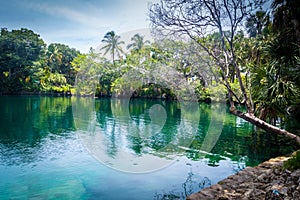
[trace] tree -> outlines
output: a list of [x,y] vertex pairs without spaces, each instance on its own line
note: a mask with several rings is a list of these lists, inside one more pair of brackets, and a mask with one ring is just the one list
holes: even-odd
[[89,96],[94,96],[92,95],[101,96],[111,96],[111,90],[112,84],[117,78],[121,76],[123,70],[119,63],[113,64],[106,59],[107,58],[102,57],[91,48],[88,54],[78,55],[72,62],[73,67],[78,70],[76,81],[76,95]]
[[59,43],[50,44],[46,49],[46,45],[39,35],[30,30],[23,28],[19,30],[14,30],[10,31],[2,27],[0,35],[0,90],[8,93],[33,92],[69,92],[72,84],[74,86],[76,72],[79,70],[72,67],[71,62],[80,52],[63,44],[57,44]]
[[[281,102],[283,102],[287,105],[287,109],[285,109],[285,112],[291,114],[295,114],[300,106],[300,101],[299,97],[300,89],[300,84],[299,80],[300,74],[300,9],[300,2],[296,0],[274,0],[272,4],[273,22],[272,31],[273,29],[273,38],[268,45],[271,48],[267,48],[271,64],[270,67],[274,73],[274,77],[276,77],[277,86],[281,86]],[[288,93],[290,97],[286,98]]]
[[65,93],[70,92],[71,87],[72,86],[68,84],[66,79],[63,74],[58,73],[56,72],[52,73],[48,67],[44,67],[46,68],[41,68],[37,69],[39,70],[36,74],[37,77],[39,78],[40,86],[39,90],[43,92],[52,93]]
[[105,46],[101,48],[101,50],[105,50],[104,56],[105,55],[109,52],[110,52],[112,57],[113,62],[114,66],[115,64],[116,55],[119,59],[123,52],[122,47],[121,49],[120,45],[124,44],[124,41],[120,41],[120,36],[116,35],[114,31],[111,31],[106,33],[103,40],[102,41],[103,43],[107,43],[106,44]]
[[238,44],[240,49],[239,54],[239,62],[243,64],[248,75],[248,83],[251,87],[249,92],[252,98],[255,112],[260,118],[274,125],[280,122],[287,122],[292,114],[292,111],[297,110],[297,104],[299,108],[299,86],[297,87],[299,76],[299,70],[297,74],[297,66],[299,66],[299,49],[298,45],[295,45],[296,39],[291,40],[292,36],[285,35],[286,31],[284,30],[292,28],[282,26],[282,30],[276,30],[273,24],[269,23],[263,30],[261,34],[257,35],[259,37],[242,38]]
[[252,37],[256,37],[262,34],[263,34],[264,30],[268,30],[265,28],[270,25],[270,20],[268,15],[265,11],[261,10],[260,10],[255,13],[256,14],[251,14],[247,19],[246,23],[246,27],[247,31],[251,38]]
[[137,34],[134,35],[131,39],[132,43],[127,46],[127,49],[131,49],[135,51],[140,51],[146,44],[150,44],[150,41],[148,40],[144,41],[144,36],[141,35],[137,33]]
[[273,12],[273,25],[275,32],[276,32],[283,37],[287,36],[290,38],[284,38],[293,41],[297,41],[298,45],[300,44],[300,2],[297,0],[274,0],[272,4]]
[[48,51],[47,53],[49,57],[48,59],[49,63],[48,65],[49,65],[52,72],[59,71],[59,67],[62,63],[62,59],[63,55],[61,51],[59,50],[58,46],[54,44],[50,44],[48,47]]
[[91,96],[95,95],[96,88],[99,81],[99,75],[100,69],[99,71],[100,65],[95,60],[96,57],[97,59],[97,55],[94,53],[94,49],[91,48],[89,53],[88,54],[78,55],[71,63],[74,68],[78,69],[78,72],[76,78],[75,88],[76,92],[74,95],[81,96]]
[[19,91],[23,89],[25,84],[31,80],[32,74],[30,68],[34,62],[39,60],[42,55],[43,55],[45,46],[46,46],[44,42],[39,35],[30,30],[23,28],[19,30],[15,30],[9,31],[7,29],[3,28],[0,35],[0,76],[3,82],[5,89],[10,90]]
[[71,64],[71,63],[75,57],[77,57],[80,53],[79,51],[64,44],[57,43],[53,43],[48,46],[47,54],[48,60],[48,65],[50,68],[52,73],[58,73],[63,74],[66,78],[68,84],[74,85],[75,81],[76,71],[72,65]]
[[300,2],[296,0],[274,0],[273,4],[272,4],[274,20],[273,21],[273,29],[275,34],[275,38],[279,46],[272,50],[272,54],[276,53],[277,58],[285,58],[279,64],[278,68],[282,67],[285,69],[289,68],[290,70],[289,78],[295,82],[300,87],[299,79],[300,73],[300,62],[299,64],[300,56]]
[[[166,0],[162,0],[157,4],[153,4],[150,10],[149,16],[153,28],[163,34],[167,33],[168,34],[186,35],[195,41],[205,50],[219,67],[224,84],[226,86],[228,94],[228,99],[230,103],[230,112],[235,115],[240,117],[253,124],[269,132],[285,135],[300,143],[300,137],[263,121],[254,115],[253,110],[253,105],[249,98],[241,75],[240,64],[237,60],[236,55],[237,50],[235,48],[236,33],[246,18],[260,3],[260,1],[234,0],[198,0],[200,1],[187,0],[183,1],[179,0],[170,1]],[[238,99],[238,96],[234,93],[230,83],[230,79],[232,72],[237,79],[239,84],[239,91],[241,92],[243,99]],[[216,45],[210,45],[204,40],[208,34],[213,32],[218,31],[219,36],[216,41]],[[233,97],[237,98],[240,102],[244,102],[248,112],[243,112],[237,109],[233,101]]]

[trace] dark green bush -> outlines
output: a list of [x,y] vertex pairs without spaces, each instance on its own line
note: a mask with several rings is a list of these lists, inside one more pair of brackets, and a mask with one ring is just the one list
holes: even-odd
[[300,167],[300,150],[299,150],[295,152],[290,159],[284,162],[284,168],[287,169],[292,170],[299,169]]

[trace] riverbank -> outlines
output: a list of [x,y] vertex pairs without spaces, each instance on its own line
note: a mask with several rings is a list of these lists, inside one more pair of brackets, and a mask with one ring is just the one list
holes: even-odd
[[216,184],[209,187],[191,195],[186,200],[239,200],[243,199],[248,200],[272,199],[277,200],[277,199],[292,200],[300,199],[300,169],[292,170],[284,169],[283,165],[286,160],[290,159],[290,157],[276,157],[278,158],[271,159],[255,167],[248,167],[234,175],[230,176]]
[[0,96],[49,96],[58,97],[62,96],[65,97],[72,96],[71,92],[62,93],[50,92],[30,92],[26,91],[12,92],[7,92],[4,91],[0,92]]

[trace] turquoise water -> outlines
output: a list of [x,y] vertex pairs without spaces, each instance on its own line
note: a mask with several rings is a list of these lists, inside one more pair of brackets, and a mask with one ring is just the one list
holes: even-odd
[[[199,104],[196,108],[184,110],[184,106],[177,102],[173,102],[154,100],[133,100],[129,101],[117,99],[80,99],[56,97],[31,97],[1,96],[0,104],[0,199],[183,199],[190,194],[217,182],[247,166],[253,166],[272,157],[289,153],[294,149],[289,142],[278,136],[273,136],[258,130],[248,123],[229,114],[226,105],[220,104]],[[195,109],[199,115],[194,117]]]

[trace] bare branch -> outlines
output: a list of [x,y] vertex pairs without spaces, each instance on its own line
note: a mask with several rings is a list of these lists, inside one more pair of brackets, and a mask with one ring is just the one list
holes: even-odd
[[[252,105],[248,100],[247,94],[241,78],[239,67],[236,60],[234,45],[235,36],[238,29],[242,24],[248,14],[259,4],[259,0],[161,0],[159,4],[154,4],[150,10],[150,20],[152,23],[152,28],[162,32],[161,33],[186,35],[196,42],[204,50],[211,56],[216,64],[221,70],[223,74],[223,78],[226,83],[228,93],[232,93],[229,82],[229,67],[233,66],[235,70],[235,74],[239,82],[240,87],[249,112],[251,112]],[[213,32],[217,31],[220,38],[217,42],[220,44],[216,46],[211,46],[201,40]]]

